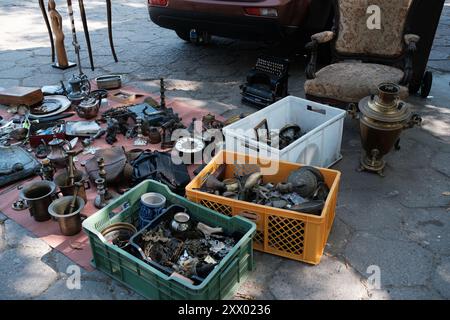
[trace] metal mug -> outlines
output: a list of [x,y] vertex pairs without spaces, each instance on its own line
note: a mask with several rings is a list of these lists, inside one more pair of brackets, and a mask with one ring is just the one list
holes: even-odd
[[140,210],[139,214],[140,222],[140,228],[142,228],[149,222],[155,218],[161,213],[162,213],[165,207],[166,202],[166,198],[161,194],[153,192],[149,192],[142,195],[140,201]]
[[[70,196],[74,194],[74,190],[75,186],[73,185],[67,185],[68,177],[68,172],[63,172],[55,177],[54,180],[55,184],[57,185],[63,196]],[[78,182],[82,183],[78,190],[78,196],[82,198],[86,204],[87,201],[86,190],[90,189],[90,184],[83,172],[79,170],[74,170],[74,183]]]
[[77,196],[77,200],[75,203],[75,207],[72,213],[68,214],[64,214],[64,213],[73,200],[73,196],[66,196],[53,201],[50,205],[48,209],[49,213],[58,221],[60,228],[62,234],[66,236],[72,236],[77,234],[81,231],[82,227],[82,217],[81,212],[85,206],[85,202],[82,198]]
[[173,220],[172,220],[170,225],[173,231],[182,233],[188,230],[190,226],[190,216],[188,213],[184,212],[179,212],[174,215]]
[[46,221],[51,219],[48,209],[53,200],[57,197],[56,192],[56,187],[55,183],[45,180],[40,181],[35,181],[30,183],[23,188],[20,192],[20,198],[25,200],[28,205],[30,214],[35,220],[39,222]]

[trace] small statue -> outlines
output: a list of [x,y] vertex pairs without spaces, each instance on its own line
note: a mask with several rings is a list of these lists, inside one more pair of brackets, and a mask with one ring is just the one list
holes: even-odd
[[42,164],[41,169],[42,177],[44,180],[53,181],[54,173],[55,173],[55,169],[51,163],[51,161],[50,160],[46,158],[47,159],[42,160]]
[[65,68],[69,67],[69,64],[65,48],[64,41],[65,35],[64,37],[63,29],[62,18],[60,14],[56,10],[56,5],[54,0],[48,0],[48,7],[49,15],[53,32],[55,37],[55,44],[57,60],[57,63],[54,65],[61,68]]
[[117,140],[116,136],[119,130],[120,130],[119,121],[116,119],[112,118],[108,118],[107,121],[106,137],[105,139],[107,143],[111,145],[115,143]]

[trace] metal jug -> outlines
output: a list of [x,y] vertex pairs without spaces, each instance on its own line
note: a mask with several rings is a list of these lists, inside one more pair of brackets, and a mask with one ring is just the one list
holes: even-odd
[[71,146],[69,142],[65,140],[56,138],[47,143],[50,148],[50,152],[47,157],[55,167],[62,168],[66,166],[67,158],[67,154],[66,154],[64,149],[64,145],[68,145],[71,150]]
[[77,75],[73,74],[71,79],[69,81],[70,91],[68,95],[67,94],[68,99],[72,102],[73,105],[77,105],[85,98],[90,94],[91,86],[89,80],[86,75]]

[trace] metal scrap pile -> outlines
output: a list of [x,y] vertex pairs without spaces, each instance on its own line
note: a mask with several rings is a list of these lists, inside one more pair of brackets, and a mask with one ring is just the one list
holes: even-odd
[[199,283],[203,281],[214,268],[232,249],[237,241],[234,237],[228,236],[224,234],[222,228],[213,228],[202,223],[197,223],[195,228],[190,228],[182,232],[173,231],[170,220],[163,220],[153,228],[144,232],[141,237],[140,246],[144,254],[146,261],[155,262],[169,270],[190,279],[194,283]]
[[200,190],[233,199],[256,203],[281,209],[286,209],[311,214],[320,215],[328,195],[329,189],[322,174],[317,168],[306,166],[291,172],[286,182],[274,183],[265,183],[261,172],[243,173],[235,172],[234,178],[221,180],[219,175],[209,175]]

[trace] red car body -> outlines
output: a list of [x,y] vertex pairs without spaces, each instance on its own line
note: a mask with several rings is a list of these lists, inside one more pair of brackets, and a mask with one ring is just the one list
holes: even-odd
[[[150,17],[153,22],[162,27],[175,30],[180,37],[187,38],[191,29],[206,32],[212,35],[253,40],[264,40],[282,38],[303,30],[309,25],[309,29],[320,29],[325,27],[325,22],[330,14],[331,0],[243,0],[239,1],[227,0],[148,0]],[[312,7],[316,8],[311,16]]]

